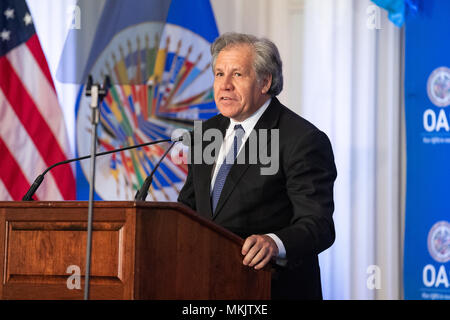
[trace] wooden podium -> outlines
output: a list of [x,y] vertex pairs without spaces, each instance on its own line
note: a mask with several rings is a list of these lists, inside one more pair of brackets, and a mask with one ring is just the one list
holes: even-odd
[[[241,250],[243,239],[198,215],[187,207],[177,203],[155,202],[108,202],[98,201],[94,206],[90,284],[90,299],[270,299],[271,272],[269,267],[258,271],[242,265]],[[87,229],[88,202],[0,202],[0,299],[83,299]],[[80,270],[81,289],[72,288],[76,282],[76,267]]]

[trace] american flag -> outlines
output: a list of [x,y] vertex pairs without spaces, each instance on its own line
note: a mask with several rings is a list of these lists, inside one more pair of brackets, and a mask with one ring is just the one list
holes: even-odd
[[[54,84],[47,63],[34,27],[33,20],[25,0],[0,0],[0,200],[20,200],[36,177],[40,174],[49,166],[57,162],[65,160],[70,153],[70,149],[62,111],[59,105]],[[75,199],[75,183],[74,174],[70,165],[62,165],[49,172],[35,195],[36,200],[68,200]]]

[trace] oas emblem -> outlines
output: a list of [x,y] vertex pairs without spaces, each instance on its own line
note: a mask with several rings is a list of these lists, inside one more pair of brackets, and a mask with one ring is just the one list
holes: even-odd
[[439,107],[446,107],[450,105],[450,69],[446,67],[439,67],[432,72],[428,79],[427,86],[427,92],[429,98],[433,104]]
[[[212,85],[214,78],[211,67],[210,43],[198,34],[180,26],[166,23],[162,32],[159,22],[147,22],[128,27],[117,33],[99,55],[90,72],[94,79],[103,79],[105,75],[109,75],[115,85],[111,87],[107,95],[99,108],[101,116],[98,131],[98,152],[115,149],[150,141],[170,139],[175,129],[191,129],[194,120],[205,120],[217,114]],[[169,146],[167,143],[122,152],[99,158],[96,165],[97,173],[96,192],[102,200],[133,200],[134,196]],[[187,175],[187,165],[173,160],[171,152],[162,162],[154,177],[149,193],[150,199],[160,201],[176,201]],[[89,154],[90,124],[92,114],[89,105],[90,99],[81,94],[77,108],[77,152],[81,155]],[[89,181],[90,162],[80,162],[82,177]]]
[[446,221],[439,221],[433,225],[428,234],[428,238],[427,242],[428,246],[428,250],[433,259],[441,263],[447,263],[450,259],[450,224]]

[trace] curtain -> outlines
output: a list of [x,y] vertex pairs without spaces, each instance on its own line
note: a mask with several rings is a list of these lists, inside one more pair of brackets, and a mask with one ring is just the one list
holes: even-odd
[[303,97],[301,114],[329,135],[333,146],[338,175],[335,185],[335,214],[336,240],[332,247],[320,255],[321,274],[324,299],[398,299],[402,297],[401,270],[403,228],[404,178],[404,129],[402,124],[403,92],[402,80],[403,42],[402,30],[388,21],[386,12],[365,0],[305,0],[304,13],[304,42],[302,86]]

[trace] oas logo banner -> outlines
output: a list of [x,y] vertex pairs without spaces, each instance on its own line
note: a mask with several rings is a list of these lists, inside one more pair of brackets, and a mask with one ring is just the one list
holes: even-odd
[[450,105],[450,69],[446,67],[439,67],[432,72],[428,80],[427,85],[427,92],[430,99],[433,104],[439,107],[446,107]]
[[450,259],[450,226],[449,222],[445,221],[439,221],[433,225],[429,232],[427,244],[428,244],[428,250],[431,256],[436,262],[441,263],[447,263]]
[[[173,131],[180,128],[190,129],[194,120],[205,120],[218,113],[213,98],[210,44],[218,35],[212,10],[208,0],[185,1],[172,0],[162,29],[160,21],[136,19],[134,14],[116,13],[117,7],[106,5],[102,19],[113,19],[113,17],[122,17],[128,21],[120,23],[116,20],[114,25],[120,25],[104,44],[101,49],[97,49],[88,60],[88,74],[92,74],[95,79],[100,79],[109,74],[115,84],[110,90],[100,107],[101,118],[98,133],[99,152],[151,141],[170,138]],[[106,200],[132,200],[138,190],[168,147],[168,142],[156,145],[122,152],[98,158],[96,166],[96,198]],[[187,169],[186,165],[171,158],[173,153],[169,153],[156,172],[147,200],[175,201],[186,177]],[[77,102],[76,143],[78,156],[90,153],[90,117],[89,98],[85,97],[82,88]],[[77,199],[88,199],[89,160],[77,165]],[[132,12],[139,12],[139,6],[133,7],[132,2],[120,9]],[[147,9],[151,2],[134,2],[144,5]]]
[[450,229],[449,225],[450,209],[449,193],[450,187],[450,125],[450,58],[449,54],[450,44],[446,39],[450,24],[446,13],[450,11],[450,1],[433,2],[422,1],[419,14],[407,17],[406,24],[405,103],[407,160],[406,209],[404,261],[404,293],[406,299],[450,299]]
[[445,66],[441,66],[432,71],[428,78],[427,85],[427,92],[429,100],[435,106],[431,106],[424,111],[423,116],[423,125],[426,133],[423,138],[423,143],[442,144],[450,144],[450,128],[449,124],[450,116],[450,108],[445,108],[450,105],[450,69]]
[[[428,246],[428,251],[430,255],[436,263],[432,264],[427,264],[423,269],[422,278],[424,286],[427,288],[422,290],[422,298],[431,299],[450,299],[450,295],[447,289],[448,289],[450,285],[448,272],[445,264],[450,261],[450,225],[448,221],[437,221],[431,228],[428,234],[427,244]],[[438,288],[444,288],[443,290]]]

